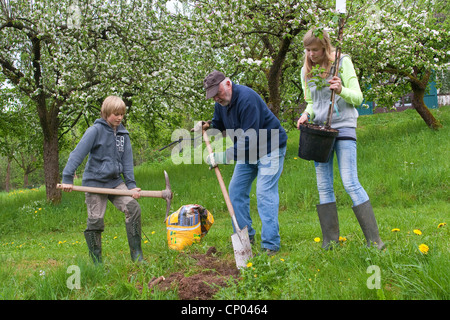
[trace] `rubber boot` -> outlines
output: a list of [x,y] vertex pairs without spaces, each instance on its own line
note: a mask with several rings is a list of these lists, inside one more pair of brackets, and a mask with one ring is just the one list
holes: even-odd
[[102,256],[101,235],[101,231],[97,231],[85,230],[84,233],[87,244],[89,250],[89,254],[95,264],[100,263],[102,263]]
[[364,235],[367,241],[367,246],[370,247],[373,242],[379,250],[383,249],[385,245],[380,238],[377,224],[373,210],[373,209],[369,200],[357,206],[353,206],[352,208],[360,225]]
[[327,249],[325,250],[331,249],[333,244],[339,243],[339,226],[336,202],[329,203],[316,205],[323,237],[323,241],[322,248]]
[[130,249],[130,253],[132,261],[137,262],[135,261],[141,262],[143,259],[143,253],[141,247],[141,223],[140,219],[138,219],[132,222],[126,223],[126,229],[128,241]]

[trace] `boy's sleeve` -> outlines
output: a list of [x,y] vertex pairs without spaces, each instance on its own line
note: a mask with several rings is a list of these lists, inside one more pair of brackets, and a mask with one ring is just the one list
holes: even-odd
[[129,135],[125,135],[125,148],[122,160],[124,181],[127,186],[128,190],[133,189],[137,187],[134,174],[134,169],[133,156],[130,138]]
[[62,183],[67,184],[73,184],[74,176],[76,170],[83,161],[90,151],[92,147],[95,140],[96,134],[96,127],[89,127],[86,131],[82,138],[75,148],[70,154],[69,158],[65,167],[62,174]]
[[301,73],[301,82],[305,100],[307,102],[307,106],[305,110],[310,116],[311,119],[315,118],[314,117],[313,108],[313,102],[311,97],[311,93],[309,88],[310,87],[306,85],[305,80],[304,72],[304,68],[302,66]]
[[362,103],[363,99],[363,95],[360,88],[358,79],[352,62],[349,57],[344,57],[342,60],[342,71],[341,75],[342,79],[342,92],[338,95],[348,103],[354,106],[358,106]]

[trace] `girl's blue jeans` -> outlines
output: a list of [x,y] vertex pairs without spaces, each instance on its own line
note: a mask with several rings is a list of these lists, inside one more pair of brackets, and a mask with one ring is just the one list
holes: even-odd
[[283,169],[286,147],[282,147],[261,158],[254,164],[248,164],[237,162],[229,186],[230,199],[233,206],[238,224],[241,229],[247,226],[250,238],[254,237],[256,231],[252,226],[252,220],[250,214],[250,194],[253,182],[256,177],[256,187],[257,209],[262,223],[261,236],[261,247],[268,249],[278,251],[280,247],[280,241],[278,217],[279,201],[278,182]]
[[353,206],[356,206],[370,200],[366,192],[359,182],[357,172],[357,152],[356,141],[352,140],[336,140],[334,147],[334,150],[328,162],[324,163],[315,162],[316,175],[319,194],[320,204],[328,203],[336,201],[333,186],[333,167],[334,153],[336,154],[340,175],[345,189],[353,202]]

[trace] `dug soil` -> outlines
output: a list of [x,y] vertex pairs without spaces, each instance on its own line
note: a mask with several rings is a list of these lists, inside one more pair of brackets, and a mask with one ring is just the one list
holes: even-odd
[[181,300],[208,300],[212,298],[220,288],[228,286],[231,281],[237,281],[240,275],[238,270],[234,261],[227,261],[223,259],[219,259],[220,253],[218,253],[215,247],[210,247],[205,255],[192,254],[188,257],[195,259],[198,272],[189,276],[185,276],[183,272],[174,273],[166,277],[153,278],[147,285],[151,289],[157,286],[159,290],[163,291],[177,288],[178,295]]

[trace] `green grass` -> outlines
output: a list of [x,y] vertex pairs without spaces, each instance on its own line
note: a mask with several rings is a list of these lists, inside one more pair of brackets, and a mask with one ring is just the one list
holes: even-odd
[[[428,129],[415,111],[359,117],[358,133],[358,169],[360,181],[370,196],[378,223],[381,237],[388,247],[383,251],[365,247],[364,237],[351,209],[351,200],[343,189],[337,169],[335,173],[335,188],[338,205],[341,234],[346,239],[335,250],[323,251],[314,239],[322,236],[314,204],[319,203],[315,180],[314,164],[297,158],[299,131],[290,131],[284,170],[280,183],[280,228],[282,247],[279,253],[273,257],[258,255],[251,260],[252,266],[241,271],[241,280],[218,291],[214,299],[284,299],[288,300],[329,299],[372,299],[405,300],[425,299],[448,300],[450,290],[449,225],[438,228],[439,223],[448,223],[450,209],[449,166],[450,106],[431,111],[445,125],[439,132]],[[186,254],[204,253],[213,245],[221,252],[220,259],[233,261],[230,237],[232,231],[227,209],[214,173],[204,165],[172,165],[170,159],[162,163],[142,165],[135,170],[138,185],[145,190],[164,190],[163,169],[168,172],[174,194],[172,213],[184,204],[199,203],[213,214],[215,222],[207,236],[199,243],[188,248],[184,254],[168,249],[164,219],[165,201],[161,199],[141,199],[144,240],[143,247],[146,264],[135,264],[130,261],[123,214],[108,204],[103,241],[104,264],[100,266],[93,265],[88,256],[83,233],[86,221],[86,212],[83,193],[64,194],[62,203],[56,206],[46,203],[44,189],[16,191],[10,194],[0,193],[0,299],[98,300],[103,299],[178,299],[177,289],[165,291],[148,290],[147,284],[153,277],[181,271],[190,276],[195,270],[195,260],[186,258]],[[80,289],[68,289],[67,280],[71,275],[67,271],[70,266],[78,266],[81,275]],[[379,268],[381,284],[380,288],[370,289],[372,272],[371,265]],[[261,228],[256,207],[256,197],[253,189],[251,200],[251,212],[257,231]],[[233,166],[220,166],[226,185],[231,178]],[[421,243],[429,246],[428,254],[421,253],[418,248]],[[259,237],[253,252],[259,252]],[[422,235],[414,234],[414,229],[421,229]]]

